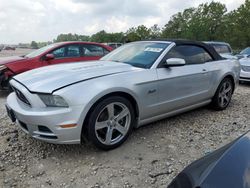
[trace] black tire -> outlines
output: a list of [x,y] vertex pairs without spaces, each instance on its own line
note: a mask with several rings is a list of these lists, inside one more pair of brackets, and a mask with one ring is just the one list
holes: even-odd
[[[233,92],[234,86],[232,80],[229,78],[224,78],[218,87],[214,96],[211,103],[211,107],[216,110],[223,110],[227,108],[231,101],[231,99]],[[227,93],[223,92],[224,91],[225,84],[228,88],[227,87],[228,91]],[[232,89],[229,89],[230,88]]]
[[[121,145],[121,144],[125,142],[131,132],[133,127],[135,123],[135,112],[132,105],[128,99],[118,96],[112,96],[105,99],[98,103],[91,112],[89,116],[86,129],[89,140],[97,147],[104,150],[109,150],[114,149]],[[121,120],[117,120],[120,114],[125,111],[129,114],[125,116]],[[123,134],[116,129],[116,125],[120,127],[123,126],[123,131],[126,130],[126,133]],[[113,119],[109,114],[109,107],[114,105],[113,110]],[[109,126],[96,130],[98,125],[104,123],[102,122],[106,122],[104,124]],[[107,140],[109,140],[107,137],[109,131],[112,130],[111,133],[110,144],[106,144]],[[117,141],[112,143],[113,135],[117,136]],[[102,121],[98,122],[102,117],[103,119]],[[123,110],[120,113],[119,110]],[[119,138],[119,133],[121,135]]]
[[12,87],[11,87],[9,82],[11,78],[10,78],[7,80],[2,81],[1,86],[0,85],[1,90],[2,90],[6,91],[10,93],[14,91],[13,90]]

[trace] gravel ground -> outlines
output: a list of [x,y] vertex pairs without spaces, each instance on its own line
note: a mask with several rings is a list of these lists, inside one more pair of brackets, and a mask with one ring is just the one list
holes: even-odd
[[0,187],[87,187],[101,187],[105,188],[128,187],[154,187],[152,188],[164,187],[186,166],[195,160],[231,141],[246,132],[250,129],[250,122],[249,118],[250,110],[250,100],[248,99],[250,92],[250,85],[240,85],[237,89],[233,97],[232,102],[226,110],[218,112],[205,107],[148,125],[135,130],[126,142],[120,147],[114,150],[106,152],[98,150],[91,145],[55,145],[41,142],[31,138],[20,131],[18,127],[10,122],[5,112],[4,104],[8,93],[0,92]]

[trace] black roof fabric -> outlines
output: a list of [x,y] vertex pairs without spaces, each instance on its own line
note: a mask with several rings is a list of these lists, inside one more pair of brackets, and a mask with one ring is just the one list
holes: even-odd
[[220,56],[215,50],[212,46],[199,41],[186,40],[182,39],[153,39],[150,41],[167,41],[175,43],[177,46],[180,45],[194,45],[199,46],[203,48],[212,56],[214,60],[221,60],[224,58]]

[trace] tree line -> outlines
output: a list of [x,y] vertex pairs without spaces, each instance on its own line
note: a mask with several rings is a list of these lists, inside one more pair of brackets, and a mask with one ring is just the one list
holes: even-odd
[[[143,25],[138,25],[140,26],[130,28],[125,32],[109,33],[103,30],[96,33],[91,36],[74,34],[60,34],[52,42],[73,41],[90,41],[103,43],[108,42],[116,42],[123,43],[147,39],[164,38],[186,39],[204,41],[224,41],[230,43],[234,49],[240,49],[250,45],[250,0],[246,0],[239,8],[231,11],[227,11],[226,5],[219,2],[214,2],[201,4],[197,7],[192,7],[184,10],[172,16],[164,27],[160,28],[157,24],[149,28]],[[40,47],[41,44],[32,41],[34,47]]]

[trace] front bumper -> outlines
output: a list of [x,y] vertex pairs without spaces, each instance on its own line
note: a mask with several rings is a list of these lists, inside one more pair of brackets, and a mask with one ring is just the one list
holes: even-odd
[[[66,108],[47,107],[43,108],[35,107],[31,107],[27,105],[18,99],[15,93],[11,93],[7,98],[7,107],[11,109],[15,116],[19,126],[24,132],[30,135],[34,138],[51,143],[60,144],[79,144],[81,140],[81,135],[82,125],[81,121],[79,121],[83,107],[81,106],[77,106]],[[68,124],[77,124],[77,126],[72,128],[61,128],[60,125],[65,125]],[[44,130],[44,127],[49,128]]]
[[241,70],[240,75],[240,79],[239,80],[241,81],[250,82],[250,72],[248,72]]

